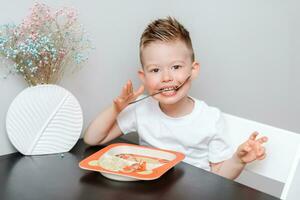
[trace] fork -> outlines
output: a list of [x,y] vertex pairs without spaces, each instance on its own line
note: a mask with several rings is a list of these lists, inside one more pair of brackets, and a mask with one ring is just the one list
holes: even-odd
[[191,76],[190,74],[185,80],[185,81],[175,88],[162,90],[152,94],[146,96],[140,99],[130,102],[128,105],[136,103],[152,96],[154,96],[163,92],[176,90],[177,91],[188,81]]

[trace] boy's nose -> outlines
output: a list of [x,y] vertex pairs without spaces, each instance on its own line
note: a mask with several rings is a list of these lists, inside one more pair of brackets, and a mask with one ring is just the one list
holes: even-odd
[[173,75],[171,71],[169,70],[164,70],[162,74],[162,81],[164,82],[168,82],[173,80]]

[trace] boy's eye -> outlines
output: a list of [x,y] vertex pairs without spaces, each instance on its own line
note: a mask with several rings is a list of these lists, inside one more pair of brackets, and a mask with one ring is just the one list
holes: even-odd
[[154,72],[155,73],[159,72],[159,69],[157,68],[153,68],[155,69],[151,69],[150,72]]
[[182,67],[181,65],[175,65],[171,67],[173,68],[171,69],[175,69],[176,70]]

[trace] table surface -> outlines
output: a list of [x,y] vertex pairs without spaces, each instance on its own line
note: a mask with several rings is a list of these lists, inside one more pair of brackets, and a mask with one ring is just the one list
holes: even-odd
[[[3,156],[0,157],[0,200],[47,200],[53,199],[76,200],[83,199],[120,200],[124,199],[128,200],[139,199],[147,200],[160,199],[173,200],[182,199],[187,200],[191,199],[220,200],[248,199],[255,200],[275,200],[277,198],[235,182],[182,162],[171,169],[158,179],[150,181],[120,182],[111,180],[104,177],[98,172],[84,170],[79,168],[78,163],[85,158],[102,148],[104,146],[90,147],[84,144],[81,139],[69,153],[37,156],[24,156],[19,153]],[[125,140],[118,139],[113,142],[129,142]]]

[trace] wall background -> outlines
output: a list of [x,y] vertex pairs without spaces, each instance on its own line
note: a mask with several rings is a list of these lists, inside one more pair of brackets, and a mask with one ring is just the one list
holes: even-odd
[[[136,87],[140,84],[136,73],[139,67],[138,50],[139,37],[148,23],[154,19],[170,15],[176,17],[190,31],[196,55],[201,64],[201,72],[199,77],[193,84],[191,95],[197,98],[205,100],[209,105],[218,107],[225,112],[281,128],[300,133],[299,115],[300,111],[300,95],[299,91],[300,81],[299,55],[300,49],[300,15],[298,11],[300,7],[300,2],[295,0],[268,0],[264,1],[254,0],[243,1],[233,0],[221,1],[213,0],[209,1],[199,0],[182,1],[176,0],[158,0],[146,1],[132,0],[122,1],[112,0],[108,1],[100,0],[81,1],[77,0],[49,0],[44,2],[53,7],[72,6],[79,10],[79,18],[89,34],[95,48],[91,53],[89,61],[80,72],[64,78],[60,85],[71,91],[78,99],[83,109],[85,128],[98,112],[110,104],[113,98],[119,94],[122,85],[130,78]],[[6,135],[5,126],[5,116],[10,104],[14,98],[26,85],[20,76],[10,76],[7,80],[0,79],[0,155],[16,151],[10,144]],[[29,9],[35,1],[29,0],[20,1],[16,0],[5,1],[1,0],[0,17],[0,24],[11,22],[19,24],[24,17],[28,15]],[[3,70],[0,63],[0,75]]]

